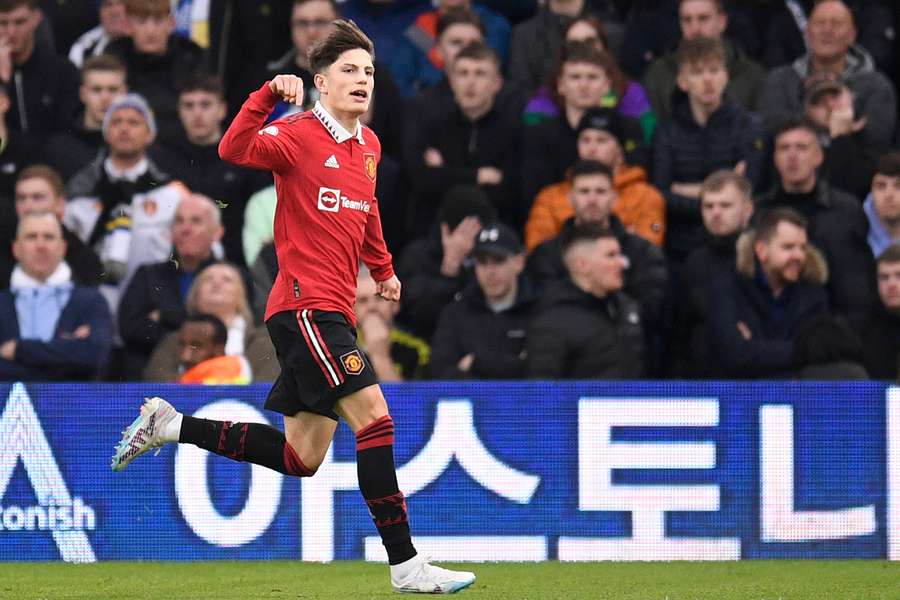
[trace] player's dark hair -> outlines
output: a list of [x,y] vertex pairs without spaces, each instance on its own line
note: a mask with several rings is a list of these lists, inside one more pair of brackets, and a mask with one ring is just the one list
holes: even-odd
[[325,38],[311,47],[308,53],[308,62],[313,73],[320,73],[333,64],[344,52],[357,49],[365,50],[374,59],[374,46],[372,42],[353,21],[338,19],[333,22],[331,30]]
[[606,176],[612,183],[614,179],[613,171],[610,167],[596,160],[578,160],[572,167],[570,173],[570,181],[574,182],[576,178],[583,176],[594,175],[601,175]]
[[496,51],[484,42],[472,42],[460,50],[454,59],[454,64],[459,60],[463,59],[478,60],[483,60],[490,61],[499,71],[501,68],[501,61]]
[[439,39],[446,30],[453,25],[462,24],[468,24],[477,28],[484,37],[485,29],[482,21],[478,15],[471,10],[461,7],[455,7],[448,10],[438,17],[436,29],[436,38]]
[[597,223],[585,223],[585,224],[564,228],[559,235],[559,239],[561,252],[564,257],[568,254],[569,250],[579,243],[586,242],[592,242],[601,239],[618,239],[612,230]]
[[900,262],[900,241],[889,246],[878,256],[876,261],[877,265],[881,265],[883,263],[895,263]]
[[876,170],[876,174],[878,174],[890,177],[900,177],[900,151],[891,151],[880,157]]
[[679,68],[688,65],[700,63],[705,61],[714,60],[721,62],[723,65],[726,61],[726,53],[724,44],[721,39],[715,38],[699,37],[691,39],[682,39],[679,44],[677,50],[677,63]]
[[206,313],[191,314],[185,318],[184,323],[208,324],[212,327],[213,333],[213,342],[224,346],[227,342],[228,332],[226,327],[221,319],[211,314]]
[[220,99],[224,100],[224,87],[220,79],[215,75],[211,73],[202,71],[194,74],[183,81],[179,87],[179,94],[183,94],[193,92],[204,92],[212,94]]
[[777,144],[778,139],[787,132],[799,129],[805,130],[811,133],[817,145],[819,143],[818,130],[816,124],[804,115],[792,115],[787,117],[780,123],[775,132],[773,138]]
[[772,209],[762,213],[755,227],[755,239],[759,241],[769,242],[774,236],[779,224],[783,222],[787,222],[801,229],[807,230],[808,226],[808,220],[794,209],[783,207]]

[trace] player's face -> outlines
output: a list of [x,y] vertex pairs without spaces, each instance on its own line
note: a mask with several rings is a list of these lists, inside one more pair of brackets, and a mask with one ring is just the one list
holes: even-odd
[[877,274],[879,295],[884,306],[888,309],[894,312],[900,312],[900,262],[883,262],[878,265]]
[[613,168],[619,165],[622,161],[622,150],[617,139],[613,135],[606,131],[594,129],[586,129],[578,136],[578,154],[580,159],[585,160],[594,160]]
[[728,82],[728,74],[724,64],[719,59],[711,59],[680,65],[677,78],[678,85],[689,97],[693,101],[703,106],[712,108],[716,107],[721,103],[724,92]]
[[241,305],[240,274],[233,268],[226,265],[213,265],[203,270],[198,277],[197,304],[199,311],[218,315],[225,314],[237,315]]
[[100,7],[99,16],[100,23],[105,31],[114,36],[120,36],[127,34],[127,22],[125,12],[124,4],[122,0],[103,0]]
[[445,69],[452,65],[458,53],[467,46],[475,42],[483,42],[484,38],[482,33],[475,25],[467,23],[458,23],[448,27],[442,33],[440,37],[437,41],[437,51],[444,61]]
[[783,183],[784,187],[797,187],[815,181],[816,170],[820,165],[823,159],[822,151],[814,133],[805,129],[799,129],[789,130],[779,135],[775,142],[774,161]]
[[126,92],[125,72],[91,70],[83,73],[82,82],[79,92],[80,98],[85,107],[89,120],[99,126],[102,122],[104,116],[114,98]]
[[55,194],[53,188],[47,180],[37,177],[17,181],[15,188],[15,208],[17,217],[21,219],[25,215],[40,212],[51,212],[61,218],[64,212],[65,200]]
[[111,154],[125,156],[131,156],[142,154],[152,141],[152,134],[148,125],[141,113],[134,108],[120,108],[111,115],[106,137],[107,144],[109,145]]
[[588,272],[592,291],[596,294],[602,296],[615,291],[621,290],[624,284],[624,272],[627,261],[622,254],[618,240],[611,238],[600,238],[596,242],[589,256],[589,268]]
[[575,177],[571,192],[571,199],[577,220],[581,223],[594,223],[605,224],[609,217],[612,206],[617,196],[609,177],[603,174],[591,174]]
[[490,60],[479,60],[464,58],[455,61],[451,69],[449,81],[457,103],[463,112],[485,112],[490,109],[502,85],[502,81],[497,66]]
[[312,0],[304,3],[294,5],[291,20],[291,34],[294,47],[301,55],[305,56],[308,50],[327,35],[333,21],[337,18],[330,1],[326,0]]
[[725,30],[727,23],[727,17],[718,11],[715,3],[711,0],[688,0],[680,4],[679,11],[679,22],[683,39],[694,39],[699,37],[716,38],[720,37]]
[[745,198],[735,186],[727,184],[721,190],[704,192],[701,201],[701,212],[704,225],[707,231],[714,236],[723,237],[739,232],[747,225],[752,208],[751,202]]
[[129,15],[128,20],[129,29],[135,48],[141,53],[159,55],[164,54],[167,48],[169,38],[173,32],[175,24],[174,19],[169,15]]
[[558,82],[558,92],[565,101],[567,105],[583,110],[594,107],[600,106],[602,99],[610,90],[610,82],[605,72],[600,66],[589,63],[565,63]]
[[817,4],[811,13],[807,28],[806,35],[812,55],[825,60],[832,60],[843,56],[856,39],[856,32],[851,14],[843,2],[835,1],[827,1]]
[[900,222],[900,176],[891,176],[880,174],[876,174],[873,179],[872,190],[874,205],[876,213],[882,222],[890,227],[897,226]]
[[780,222],[772,238],[768,242],[760,241],[756,244],[757,257],[768,275],[779,281],[769,283],[779,283],[785,285],[796,283],[800,278],[807,261],[807,235],[804,229],[787,222]]
[[7,12],[0,12],[0,38],[8,43],[14,55],[20,55],[28,50],[34,42],[34,35],[40,20],[40,12],[24,5]]
[[185,322],[179,332],[180,360],[183,367],[187,370],[208,359],[221,355],[222,348],[214,342],[214,333],[213,326],[208,323],[192,322]]
[[221,227],[217,225],[211,213],[212,207],[206,202],[198,201],[192,198],[187,198],[180,202],[176,211],[172,227],[172,238],[173,244],[180,257],[202,259],[210,255],[213,243],[220,237]]
[[55,217],[48,215],[41,218],[31,218],[21,224],[16,240],[13,244],[13,253],[18,263],[26,274],[38,280],[44,280],[52,274],[61,263],[66,253],[66,243],[62,237],[61,226]]
[[212,92],[197,90],[180,94],[177,113],[190,141],[196,144],[211,144],[217,142],[221,135],[221,126],[226,114],[225,101]]
[[480,254],[475,257],[475,273],[478,283],[488,302],[494,302],[506,299],[515,287],[519,275],[524,267],[524,259],[522,255],[515,255],[500,257],[487,254]]
[[367,112],[371,99],[374,86],[374,68],[371,56],[368,52],[362,49],[352,49],[341,54],[336,61],[325,70],[321,79],[317,79],[322,101],[331,114],[341,113],[358,117]]

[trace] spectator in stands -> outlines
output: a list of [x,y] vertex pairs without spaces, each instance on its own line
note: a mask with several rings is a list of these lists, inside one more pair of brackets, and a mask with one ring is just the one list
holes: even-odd
[[465,31],[462,38],[445,25],[439,36],[441,17],[455,11],[463,11],[475,14],[482,28],[477,41],[484,41],[497,52],[502,65],[507,60],[510,27],[509,22],[502,16],[488,8],[471,0],[438,0],[436,9],[419,14],[414,23],[402,32],[403,39],[399,46],[391,66],[401,92],[408,97],[440,82],[444,78],[445,61],[452,62],[452,56],[448,57],[446,49],[455,45],[457,51],[475,40],[467,37]]
[[819,174],[833,186],[847,192],[858,198],[865,197],[869,190],[877,161],[880,154],[879,144],[867,139],[865,127],[866,118],[855,118],[852,94],[837,74],[822,71],[813,75],[804,82],[803,112],[818,128],[820,143],[824,151],[824,160]]
[[171,227],[171,234],[173,249],[171,258],[139,267],[123,293],[118,312],[119,333],[124,343],[121,361],[122,376],[127,380],[138,379],[153,350],[165,335],[178,329],[184,319],[187,295],[198,273],[216,260],[214,248],[223,235],[220,212],[213,200],[199,194],[192,194],[179,201]]
[[345,0],[340,4],[343,18],[352,20],[363,30],[372,41],[378,53],[379,59],[386,64],[392,64],[402,40],[401,33],[411,26],[418,15],[428,9],[428,4],[419,0]]
[[367,268],[361,264],[359,272],[354,310],[356,316],[360,347],[366,352],[380,382],[405,381],[422,378],[429,362],[430,350],[427,342],[397,326],[395,318],[400,308],[399,303],[386,301],[376,295],[376,284]]
[[425,339],[430,339],[442,309],[472,281],[472,264],[470,255],[483,224],[497,221],[497,213],[486,194],[480,188],[473,186],[455,186],[442,196],[438,216],[439,226],[429,228],[426,236],[412,242],[404,250],[396,269],[404,287],[403,294],[402,321],[410,326],[413,333]]
[[526,333],[537,296],[535,289],[523,272],[525,264],[524,248],[516,233],[503,223],[487,224],[480,232],[472,253],[475,263],[476,282],[469,285],[442,312],[432,342],[430,373],[436,379],[520,379],[526,376]]
[[719,170],[707,177],[702,184],[700,198],[701,212],[705,232],[704,243],[689,254],[680,273],[674,305],[674,323],[669,364],[671,373],[676,377],[686,379],[711,377],[707,327],[711,307],[710,286],[715,279],[734,273],[736,266],[736,243],[740,235],[747,227],[753,212],[752,187],[747,179],[731,170]]
[[142,95],[153,109],[163,140],[173,136],[178,130],[177,104],[179,87],[200,67],[204,56],[203,49],[189,39],[172,35],[175,25],[169,0],[124,0],[130,37],[115,40],[108,45],[107,52],[118,56],[126,65],[129,89]]
[[107,275],[106,284],[101,288],[113,308],[117,307],[119,295],[138,266],[168,259],[171,251],[170,229],[176,207],[186,192],[183,186],[170,182],[170,178],[158,168],[146,153],[156,134],[156,124],[150,109],[142,97],[136,94],[128,94],[115,100],[106,113],[102,128],[107,147],[105,154],[80,171],[68,184],[67,191],[70,199],[66,206],[65,224],[83,241],[97,250]]
[[574,378],[581,379],[634,379],[642,375],[643,334],[639,306],[622,289],[627,260],[622,253],[616,235],[594,223],[563,230],[562,251],[569,277],[549,289],[538,306],[536,315],[529,327],[527,342],[528,373],[531,377],[546,379]]
[[864,211],[869,223],[868,242],[874,256],[879,256],[891,245],[900,243],[900,152],[894,151],[884,155],[879,161],[871,185],[871,190],[864,204]]
[[[601,100],[601,106],[608,108],[614,108],[624,116],[638,120],[644,133],[644,141],[651,142],[656,123],[656,119],[642,85],[625,77],[619,67],[609,47],[608,39],[599,20],[591,14],[575,18],[566,29],[565,43],[560,50],[560,57],[550,77],[550,81],[557,82],[569,44],[585,44],[592,45],[601,53],[597,56],[603,59],[602,70],[608,82],[608,90]],[[527,103],[524,117],[526,124],[535,124],[544,119],[558,117],[560,110],[557,93],[544,84]]]
[[251,382],[252,376],[249,364],[242,355],[225,355],[225,348],[227,341],[227,329],[220,319],[213,315],[200,313],[186,317],[179,331],[179,356],[181,363],[181,376],[174,381],[187,384],[196,383],[210,385],[225,385],[246,384]]
[[[241,273],[236,267],[228,263],[217,263],[206,267],[196,276],[188,294],[186,305],[188,315],[210,314],[219,318],[228,330],[225,354],[245,357],[251,367],[252,381],[274,381],[280,371],[274,348],[264,327],[255,327]],[[177,331],[164,336],[154,351],[144,373],[144,378],[149,381],[174,381],[180,376],[179,337]]]
[[[571,42],[562,47],[556,87],[561,109],[557,117],[525,128],[523,167],[523,191],[526,199],[532,200],[542,188],[565,178],[566,172],[577,159],[577,128],[583,116],[588,109],[601,107],[611,89],[607,68],[609,64],[607,55],[588,42]],[[629,139],[636,140],[635,148],[625,148],[631,158],[637,157],[635,150],[641,149],[644,136],[636,119],[626,119],[624,128]]]
[[[728,23],[722,0],[680,0],[678,11],[682,40],[694,40],[700,38],[714,39],[720,42],[723,52],[723,64],[726,70],[726,96],[745,110],[754,110],[757,105],[757,96],[765,75],[764,69],[745,55],[739,47],[723,36]],[[649,67],[644,78],[644,86],[654,111],[660,120],[669,118],[675,109],[676,98],[680,91],[687,93],[679,82],[682,65],[677,51],[672,51],[656,59]]]
[[[49,212],[53,214],[60,220],[64,217],[66,201],[63,183],[58,173],[48,166],[39,164],[28,167],[20,172],[17,180],[15,198],[15,211],[17,219],[22,219],[26,214]],[[103,278],[103,268],[96,253],[82,242],[73,232],[62,226],[62,234],[66,249],[64,258],[71,271],[71,277],[74,284],[84,286],[98,286]],[[15,261],[12,255],[6,255],[7,247],[0,249],[0,289],[8,288]]]
[[869,375],[862,363],[863,345],[857,334],[845,319],[825,313],[809,319],[799,325],[794,336],[792,363],[797,372],[797,378],[804,380],[835,381],[860,380],[869,380]]
[[774,130],[785,117],[802,112],[802,82],[811,75],[824,71],[834,72],[840,76],[852,93],[854,102],[854,114],[859,118],[865,118],[864,134],[869,143],[876,144],[878,153],[885,150],[891,141],[897,121],[897,100],[892,84],[876,69],[871,57],[863,48],[855,44],[857,33],[852,14],[846,5],[839,0],[825,0],[815,4],[806,28],[808,52],[793,63],[776,68],[769,73],[760,92],[759,106],[768,128]]
[[896,381],[899,375],[900,359],[900,243],[895,243],[886,248],[877,258],[877,283],[880,302],[865,318],[859,330],[860,336],[863,341],[863,362],[871,378]]
[[567,266],[564,259],[563,244],[572,231],[582,226],[593,225],[610,230],[618,242],[618,251],[630,263],[624,275],[624,291],[639,303],[645,326],[650,327],[656,322],[661,313],[667,282],[667,270],[665,260],[660,249],[645,239],[628,232],[617,217],[611,211],[618,198],[613,183],[614,177],[610,168],[596,161],[580,161],[572,167],[570,199],[574,215],[563,224],[559,235],[539,245],[531,254],[528,261],[528,270],[541,287],[548,290],[568,277]]
[[[7,117],[10,106],[10,98],[6,86],[0,82],[0,206],[11,209],[17,175],[23,169],[30,165],[35,164],[40,160],[40,146],[34,136],[20,131],[12,130],[7,126]],[[14,235],[14,231],[10,230],[10,236]]]
[[47,162],[59,171],[65,181],[69,181],[76,173],[93,161],[101,154],[104,147],[102,126],[105,115],[115,98],[127,92],[125,67],[118,58],[110,55],[89,56],[82,69],[79,97],[85,108],[67,129],[51,136],[45,145],[45,154]]
[[[582,118],[577,129],[577,147],[579,160],[591,160],[600,162],[613,170],[617,199],[611,210],[628,231],[638,235],[659,246],[663,244],[665,233],[665,202],[659,191],[647,182],[647,173],[642,167],[625,164],[625,147],[636,143],[626,137],[625,125],[621,116],[611,108],[595,108],[587,111]],[[535,199],[525,226],[526,248],[530,251],[545,241],[556,236],[565,221],[574,215],[570,195],[572,184],[568,178],[541,190]]]
[[436,213],[433,202],[442,192],[458,184],[477,185],[486,192],[499,213],[514,223],[524,223],[525,211],[518,194],[518,166],[521,126],[517,116],[499,111],[495,105],[495,99],[502,85],[499,60],[495,52],[486,44],[476,43],[461,50],[451,65],[449,75],[456,106],[451,113],[423,121],[411,127],[407,166],[413,189],[413,228],[418,231],[429,229]]
[[7,88],[11,103],[8,125],[12,129],[33,135],[42,142],[49,134],[63,130],[70,126],[78,107],[78,71],[66,58],[56,55],[48,45],[36,43],[35,33],[43,15],[36,0],[6,0],[0,6],[0,38],[3,42],[0,46],[0,80]]
[[178,114],[183,130],[176,136],[162,142],[153,154],[160,168],[175,179],[185,184],[190,190],[206,195],[220,204],[226,233],[223,243],[227,259],[239,265],[245,264],[241,239],[245,206],[251,195],[271,183],[271,177],[263,172],[235,166],[220,159],[218,153],[218,144],[222,136],[227,107],[221,83],[212,75],[199,73],[186,82],[179,93]]
[[739,240],[737,251],[737,273],[714,281],[711,288],[708,334],[712,372],[718,377],[743,379],[789,377],[792,371],[793,340],[798,327],[806,320],[826,312],[828,304],[824,284],[828,276],[828,268],[818,251],[807,241],[808,222],[801,214],[791,209],[779,208],[768,211],[761,216],[754,230]]
[[587,13],[584,0],[549,0],[538,11],[535,16],[513,27],[510,39],[509,78],[530,96],[546,81],[563,41],[566,28],[576,18]]
[[653,182],[665,195],[667,207],[666,255],[674,264],[681,264],[690,252],[702,244],[703,232],[699,198],[702,181],[715,170],[730,168],[748,177],[755,186],[759,181],[763,158],[762,129],[758,119],[724,95],[728,79],[726,67],[726,49],[719,38],[696,37],[682,40],[678,52],[678,86],[685,93],[675,103],[670,117],[661,121],[654,141]]
[[775,134],[774,162],[779,178],[776,188],[756,201],[759,210],[777,207],[789,207],[803,215],[810,222],[809,233],[810,241],[824,254],[829,271],[828,288],[829,303],[832,310],[845,316],[858,316],[867,312],[874,304],[874,261],[867,243],[868,226],[865,215],[858,200],[847,194],[831,187],[819,178],[817,171],[823,160],[823,155],[814,124],[803,118],[794,118],[785,122]]
[[128,34],[124,3],[123,0],[100,0],[99,5],[99,24],[81,35],[73,44],[70,49],[68,55],[69,60],[81,70],[87,59],[103,54],[110,42]]
[[64,260],[66,245],[58,219],[51,211],[26,214],[20,219],[13,249],[17,262],[9,289],[0,293],[0,379],[7,381],[90,380],[101,374],[108,356],[112,340],[112,326],[108,308],[102,296],[93,288],[73,284],[71,270]]

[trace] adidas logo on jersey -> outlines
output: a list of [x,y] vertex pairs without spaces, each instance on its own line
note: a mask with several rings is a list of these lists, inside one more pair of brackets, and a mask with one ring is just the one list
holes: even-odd
[[324,167],[328,168],[339,169],[340,167],[335,155],[332,154],[324,163]]

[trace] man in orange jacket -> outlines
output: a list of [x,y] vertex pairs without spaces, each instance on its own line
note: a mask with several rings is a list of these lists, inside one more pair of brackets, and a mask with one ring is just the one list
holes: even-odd
[[[633,141],[625,139],[623,119],[615,110],[606,108],[589,109],[582,118],[577,129],[579,159],[600,161],[614,171],[614,185],[618,198],[612,210],[630,232],[640,236],[661,247],[665,237],[665,206],[663,196],[655,187],[648,183],[646,171],[642,167],[626,165],[624,161],[625,146]],[[525,226],[525,243],[529,252],[543,242],[556,236],[560,232],[561,224],[574,215],[569,197],[572,185],[569,178],[561,182],[545,187],[536,197]]]

